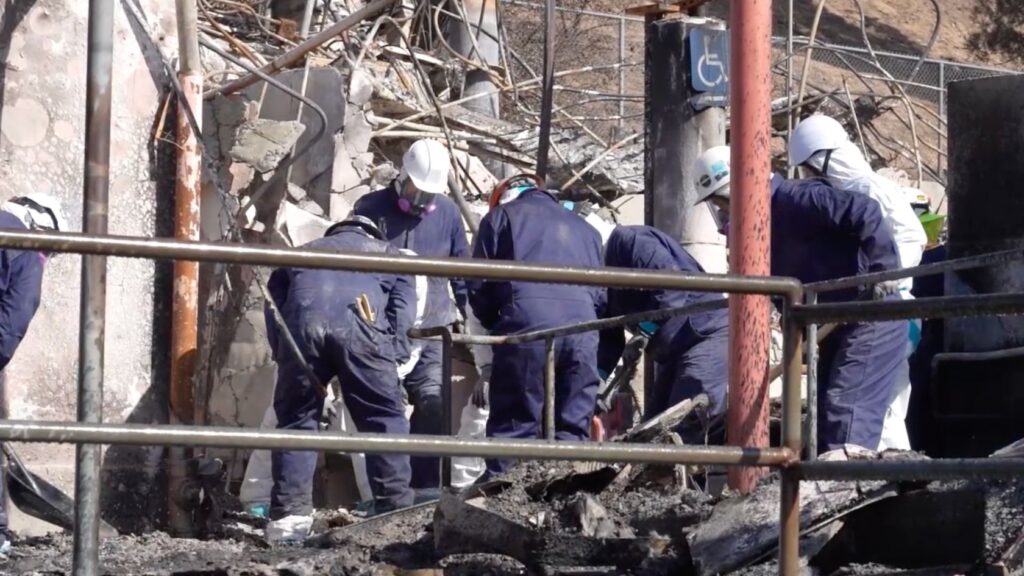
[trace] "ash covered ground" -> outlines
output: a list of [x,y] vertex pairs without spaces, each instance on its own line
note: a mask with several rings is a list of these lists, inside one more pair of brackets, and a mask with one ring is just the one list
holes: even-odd
[[[435,503],[342,525],[355,519],[348,512],[329,513],[318,518],[317,531],[304,545],[270,546],[263,541],[260,521],[244,515],[229,513],[216,540],[175,539],[163,533],[111,538],[102,541],[100,553],[102,574],[203,575],[218,576],[273,575],[303,576],[316,574],[365,575],[509,576],[527,574],[618,574],[652,576],[696,573],[685,537],[704,523],[712,522],[716,500],[698,491],[679,488],[666,481],[673,470],[603,468],[581,473],[570,464],[533,462],[513,469],[496,491],[485,496],[486,509],[532,530],[542,543],[546,537],[592,537],[652,541],[647,559],[629,569],[578,567],[531,569],[511,557],[487,553],[440,555],[435,547]],[[1013,544],[1024,537],[1024,482],[991,482],[933,483],[926,489],[931,492],[983,490],[984,510],[978,553],[967,565],[994,565]],[[56,534],[44,537],[16,539],[10,559],[0,564],[0,574],[71,575],[73,541],[70,535]],[[899,573],[912,566],[895,567],[873,564],[853,554],[841,567],[819,573],[866,575]],[[753,566],[747,564],[732,573],[757,576],[778,572],[772,553]],[[929,567],[929,554],[904,559],[918,568]],[[730,537],[741,537],[739,526]]]
[[[267,575],[309,576],[322,574],[364,576],[415,574],[424,569],[441,568],[446,575],[466,576],[475,575],[509,576],[523,574],[522,568],[514,560],[494,555],[465,555],[438,560],[434,556],[429,527],[434,507],[427,506],[414,513],[397,516],[391,520],[371,521],[333,532],[323,548],[297,545],[270,547],[253,538],[239,537],[204,541],[171,537],[161,532],[140,536],[122,536],[104,541],[101,545],[100,555],[103,574],[118,575],[230,576]],[[73,544],[71,535],[56,534],[18,541],[9,560],[0,565],[0,574],[70,575]]]

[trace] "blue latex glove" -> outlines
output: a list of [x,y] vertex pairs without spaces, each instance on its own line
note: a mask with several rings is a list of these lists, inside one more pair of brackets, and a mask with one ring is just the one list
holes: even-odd
[[922,335],[921,322],[920,320],[909,320],[909,339],[911,343],[911,350],[915,352],[921,340]]
[[646,336],[651,337],[658,331],[659,327],[657,323],[650,321],[646,321],[639,324],[639,328]]

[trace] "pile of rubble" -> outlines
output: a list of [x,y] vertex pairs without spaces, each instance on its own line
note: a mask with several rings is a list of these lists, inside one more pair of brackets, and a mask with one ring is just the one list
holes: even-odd
[[[504,175],[533,170],[539,130],[535,125],[521,125],[480,113],[473,104],[478,98],[464,95],[466,74],[483,66],[449,51],[421,48],[429,31],[407,24],[400,30],[390,12],[384,10],[306,55],[303,67],[280,71],[274,78],[316,104],[324,112],[326,127],[319,114],[293,97],[261,81],[237,92],[228,86],[211,90],[202,122],[207,155],[209,196],[227,194],[226,203],[235,209],[292,154],[305,154],[289,160],[287,181],[257,200],[250,213],[241,215],[240,226],[258,231],[280,230],[298,208],[318,218],[337,220],[345,216],[361,195],[387,184],[397,173],[398,158],[412,139],[435,138],[445,142],[456,157],[452,193],[481,208],[494,185]],[[549,181],[557,186],[570,181],[594,201],[605,204],[617,196],[642,192],[642,148],[634,137],[629,145],[611,146],[583,127],[554,128]],[[203,15],[211,26],[203,31],[224,50],[246,56],[254,66],[265,61],[259,53],[278,50],[282,32],[270,37],[253,23],[267,19],[246,15],[215,2]],[[207,77],[224,78],[249,75],[248,71],[208,50],[202,51]],[[361,2],[333,2],[326,7],[327,13],[342,20],[363,6]],[[539,83],[531,80],[516,91],[536,91]],[[457,20],[446,26],[461,26]]]
[[[366,519],[342,510],[318,513],[313,534],[302,546],[268,546],[260,536],[264,520],[229,511],[218,536],[207,541],[174,539],[158,534],[119,537],[103,541],[101,555],[105,574],[239,575],[246,574],[458,575],[571,574],[702,575],[775,573],[779,524],[779,478],[770,474],[751,495],[711,495],[700,489],[700,478],[714,471],[658,465],[593,466],[589,464],[526,462],[502,478],[461,492],[446,492],[436,501]],[[801,485],[801,552],[806,572],[822,574],[1019,574],[1024,568],[1024,481],[894,482],[805,481]],[[64,535],[16,541],[13,556],[1,569],[6,573],[70,574],[70,538]],[[914,453],[837,452],[822,456],[827,459],[925,458]]]

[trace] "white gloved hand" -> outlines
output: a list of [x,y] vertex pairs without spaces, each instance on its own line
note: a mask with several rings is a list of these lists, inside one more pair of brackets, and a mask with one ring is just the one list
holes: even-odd
[[889,280],[887,281],[879,282],[873,286],[872,293],[873,300],[883,300],[892,295],[899,293],[900,289],[900,280]]

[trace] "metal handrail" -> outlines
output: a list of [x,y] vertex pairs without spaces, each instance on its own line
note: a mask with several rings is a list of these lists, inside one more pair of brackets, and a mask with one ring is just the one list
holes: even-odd
[[865,274],[811,283],[804,285],[805,291],[809,292],[822,293],[870,285],[886,281],[920,277],[955,271],[959,271],[1002,264],[1024,259],[1024,249],[1013,249],[964,257],[933,263],[898,269]]
[[[496,335],[450,334],[451,342],[475,345],[488,345],[519,344],[576,334],[613,328],[625,327],[647,321],[659,321],[682,315],[726,309],[728,305],[728,298],[698,303],[684,306],[617,316],[517,334]],[[450,333],[447,326],[409,329],[408,334],[411,338],[436,340],[441,339],[445,333]]]
[[[788,320],[784,337],[786,365],[783,390],[783,448],[663,446],[604,443],[503,440],[326,433],[305,431],[263,431],[159,425],[82,424],[69,422],[39,423],[0,420],[0,440],[89,444],[156,444],[336,450],[470,456],[691,464],[699,463],[782,467],[793,462],[800,450],[800,362],[796,352],[800,345],[800,325]],[[614,268],[574,268],[466,259],[413,257],[220,243],[192,242],[147,238],[43,232],[0,232],[0,248],[157,259],[172,259],[256,265],[348,270],[362,272],[391,273],[643,289],[660,289],[771,295],[784,297],[784,314],[804,297],[800,281],[790,278],[678,273]],[[799,477],[786,473],[781,482],[780,519],[784,527],[781,537],[788,551],[799,536]],[[81,513],[92,523],[98,522],[98,511],[92,505]],[[551,369],[545,372],[546,387],[550,391],[555,383]],[[550,419],[553,402],[544,408]],[[553,338],[547,337],[550,357]]]
[[802,298],[802,285],[797,279],[780,277],[751,277],[723,274],[700,274],[660,271],[642,271],[626,268],[595,268],[542,265],[467,258],[426,258],[418,256],[390,255],[301,248],[258,246],[234,243],[192,242],[146,237],[89,235],[76,233],[0,231],[0,247],[49,252],[59,252],[153,259],[168,259],[253,265],[346,270],[350,271],[496,280],[622,288],[683,290],[784,296],[795,302]]
[[249,449],[277,449],[429,455],[471,456],[503,458],[559,459],[604,462],[637,462],[739,466],[781,466],[793,463],[796,454],[784,448],[746,448],[726,446],[687,446],[569,441],[471,439],[436,436],[330,432],[324,431],[246,429],[223,427],[122,424],[89,424],[73,422],[42,422],[0,419],[0,440],[21,442],[191,446]]
[[[333,269],[615,287],[749,293],[782,296],[784,337],[783,448],[760,448],[656,445],[528,440],[476,440],[464,438],[331,433],[315,431],[273,430],[157,425],[128,425],[0,420],[0,440],[91,444],[177,445],[328,450],[361,452],[631,462],[773,466],[782,470],[780,508],[780,548],[790,551],[799,536],[799,484],[802,478],[962,478],[1016,475],[1024,468],[1024,460],[976,461],[801,463],[797,459],[801,444],[799,381],[801,333],[806,323],[855,318],[884,319],[996,313],[1024,313],[1024,293],[923,299],[912,301],[799,305],[804,291],[799,281],[787,278],[681,274],[621,269],[569,268],[474,260],[436,259],[331,252],[316,250],[59,233],[0,232],[0,247],[100,255]],[[725,300],[696,304],[693,309],[722,306]],[[995,254],[973,257],[989,264]],[[963,262],[941,263],[937,267],[962,266]],[[678,310],[657,311],[661,314],[682,313]],[[553,331],[541,336],[551,342]],[[87,518],[98,521],[97,514],[87,514]],[[604,320],[625,322],[627,317]]]

